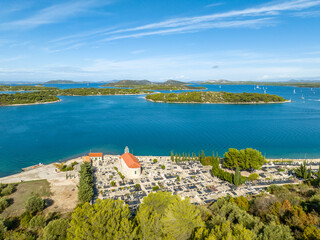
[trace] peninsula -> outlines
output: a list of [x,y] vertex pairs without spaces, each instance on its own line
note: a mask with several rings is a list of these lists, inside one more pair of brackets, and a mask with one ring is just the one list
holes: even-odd
[[218,92],[210,91],[206,92],[202,91],[197,91],[195,92],[169,93],[163,93],[149,94],[146,96],[146,100],[154,102],[177,103],[202,103],[225,104],[251,104],[272,103],[281,103],[289,101],[280,96],[267,94],[251,93],[238,93]]

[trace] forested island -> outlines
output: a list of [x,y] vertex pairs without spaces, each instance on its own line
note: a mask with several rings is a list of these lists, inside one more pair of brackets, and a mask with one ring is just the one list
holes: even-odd
[[145,98],[149,101],[157,102],[174,103],[215,103],[217,104],[222,103],[247,104],[270,103],[277,103],[286,102],[287,100],[280,96],[267,94],[251,93],[237,93],[219,92],[207,91],[209,92],[199,91],[194,92],[170,93],[164,93],[148,94]]
[[19,93],[19,92],[12,94],[0,94],[0,106],[14,105],[18,105],[42,103],[46,103],[55,102],[61,100],[56,96],[48,92],[42,91],[40,92],[31,92]]
[[13,94],[4,93],[0,94],[0,106],[16,105],[23,104],[35,104],[55,102],[61,100],[56,96],[93,96],[116,95],[129,95],[144,94],[152,92],[148,91],[137,89],[99,88],[79,88],[61,89],[48,87],[26,86],[25,85],[19,86],[6,86],[2,85],[4,86],[0,86],[0,91],[33,91],[31,92],[17,92]]
[[144,90],[188,90],[207,89],[204,87],[195,87],[187,85],[186,83],[174,80],[169,80],[165,82],[160,83],[158,82],[153,82],[146,80],[123,80],[116,82],[103,85],[101,86],[103,87],[117,87],[134,88]]

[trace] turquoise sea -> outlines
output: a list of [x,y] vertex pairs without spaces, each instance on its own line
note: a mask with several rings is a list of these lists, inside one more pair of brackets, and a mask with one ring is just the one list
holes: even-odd
[[[214,151],[222,155],[229,148],[245,148],[250,147],[258,149],[268,158],[320,158],[320,89],[267,86],[267,93],[279,95],[292,100],[292,103],[257,105],[190,104],[171,104],[147,102],[142,96],[96,96],[74,97],[61,97],[62,101],[58,103],[37,105],[10,107],[0,107],[0,177],[18,172],[24,167],[39,163],[48,163],[71,158],[92,151],[99,151],[112,154],[121,154],[126,145],[137,155],[169,155],[170,151],[181,152],[198,152],[203,149],[208,155]],[[262,87],[255,90],[253,86],[207,86],[210,90],[234,92],[257,92],[264,93]],[[47,85],[67,88],[88,86],[80,84],[76,85]],[[96,87],[98,84],[90,84],[89,87]]]

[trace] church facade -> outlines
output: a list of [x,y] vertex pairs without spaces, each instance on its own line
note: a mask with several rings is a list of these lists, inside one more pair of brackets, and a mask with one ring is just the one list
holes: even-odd
[[134,155],[129,152],[129,148],[127,147],[126,146],[124,154],[121,155],[119,159],[120,161],[121,172],[126,178],[131,179],[139,178],[141,175],[141,165],[138,160]]

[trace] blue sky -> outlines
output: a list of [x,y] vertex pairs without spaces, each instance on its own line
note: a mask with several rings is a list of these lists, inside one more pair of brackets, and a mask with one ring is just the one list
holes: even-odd
[[270,80],[301,79],[320,79],[320,0],[263,1],[259,0],[242,1],[238,0],[121,0],[81,0],[77,1],[41,0],[0,0],[0,81],[43,81],[55,79],[65,79],[87,81],[104,81],[118,79],[148,79],[154,81],[163,81],[170,79],[185,81],[196,81],[217,79],[266,81]]

